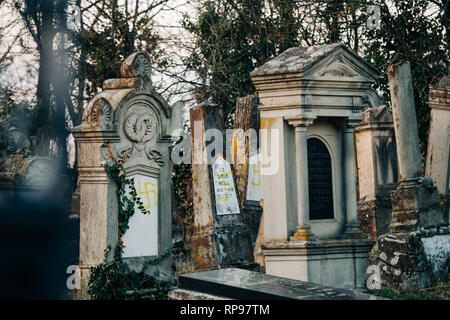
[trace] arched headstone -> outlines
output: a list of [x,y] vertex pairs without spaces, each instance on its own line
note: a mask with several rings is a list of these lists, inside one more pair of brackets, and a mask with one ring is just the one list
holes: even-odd
[[[122,237],[124,247],[123,258],[133,270],[146,273],[164,280],[172,280],[174,276],[172,268],[170,251],[172,238],[171,233],[171,179],[168,147],[171,143],[171,137],[168,131],[172,111],[164,99],[152,89],[150,59],[145,52],[138,52],[129,56],[122,64],[120,70],[123,78],[106,80],[103,84],[103,91],[95,96],[88,105],[82,124],[73,130],[77,146],[77,164],[80,182],[80,264],[83,279],[87,280],[89,267],[104,261],[104,249],[117,247],[118,235],[118,219],[117,186],[107,175],[102,165],[111,161],[111,155],[117,160],[125,156],[123,167],[128,178],[134,178],[134,183],[138,196],[149,213],[144,215],[138,208],[128,222],[129,228]],[[156,265],[147,261],[161,259]]]

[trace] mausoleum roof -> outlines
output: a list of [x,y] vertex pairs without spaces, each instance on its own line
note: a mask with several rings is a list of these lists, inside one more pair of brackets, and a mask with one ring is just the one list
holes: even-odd
[[348,52],[375,72],[377,72],[373,66],[365,61],[343,43],[334,43],[332,44],[311,46],[307,47],[293,47],[288,49],[276,57],[268,61],[260,67],[251,72],[252,77],[258,76],[282,74],[285,73],[298,73],[303,72],[308,69],[317,62],[338,50],[344,50]]

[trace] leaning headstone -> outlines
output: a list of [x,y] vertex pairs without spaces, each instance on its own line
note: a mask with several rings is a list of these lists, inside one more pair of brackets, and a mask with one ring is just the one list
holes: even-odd
[[234,124],[232,153],[237,187],[241,204],[240,206],[246,222],[250,230],[253,251],[255,249],[262,212],[262,209],[259,203],[263,197],[262,192],[261,155],[258,151],[259,143],[259,134],[260,120],[258,107],[259,101],[257,94],[240,98],[237,97]]
[[212,171],[214,186],[214,193],[215,197],[216,211],[217,215],[240,214],[240,211],[237,199],[237,195],[236,190],[234,184],[233,173],[230,165],[220,154],[214,161],[212,165]]
[[425,171],[426,175],[432,178],[437,189],[444,209],[444,219],[450,223],[450,133],[450,75],[446,75],[437,85],[430,85],[429,101],[429,105],[431,109],[430,122],[430,129],[427,150],[426,166]]
[[[131,55],[123,61],[120,72],[123,78],[106,80],[103,84],[103,91],[95,96],[88,105],[82,124],[73,130],[77,146],[77,166],[79,174],[80,196],[80,259],[79,263],[82,287],[78,296],[87,299],[86,286],[89,276],[89,268],[105,261],[105,249],[110,248],[109,260],[118,242],[118,228],[117,187],[101,166],[107,162],[109,150],[116,159],[126,155],[126,160],[123,164],[127,178],[133,178],[137,193],[149,214],[145,215],[136,208],[135,213],[129,221],[129,228],[122,238],[124,247],[123,257],[132,269],[165,280],[172,280],[174,276],[171,266],[171,255],[167,254],[171,246],[171,181],[168,146],[171,142],[171,137],[167,131],[171,116],[171,110],[164,99],[152,88],[150,60],[146,53],[138,52]],[[157,264],[147,262],[160,258]]]
[[355,136],[357,156],[359,184],[358,218],[362,231],[369,235],[372,240],[377,241],[379,236],[388,232],[391,219],[391,214],[392,210],[389,192],[396,188],[398,180],[398,170],[392,112],[387,106],[381,106],[366,110],[363,114],[363,119],[355,129]]
[[249,232],[239,208],[233,173],[230,164],[223,159],[225,141],[224,136],[225,130],[222,112],[220,106],[203,103],[190,109],[190,117],[192,140],[192,166],[193,188],[194,228],[191,245],[195,270],[202,270],[211,269],[243,263],[247,263],[252,260]]
[[[442,271],[449,267],[436,257],[450,255],[450,238],[448,224],[444,219],[443,211],[439,204],[439,196],[432,180],[428,177],[424,177],[420,151],[410,66],[408,62],[390,66],[387,71],[389,80],[399,165],[399,186],[391,192],[392,210],[392,220],[389,233],[382,235],[379,239],[379,255],[381,270],[381,282],[399,288],[415,288],[426,287],[433,281],[439,279]],[[431,243],[439,243],[444,245],[435,246]]]

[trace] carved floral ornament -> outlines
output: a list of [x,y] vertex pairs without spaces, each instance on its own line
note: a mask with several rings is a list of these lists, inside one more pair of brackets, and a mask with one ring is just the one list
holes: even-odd
[[151,85],[151,65],[149,56],[144,52],[136,52],[131,55],[125,59],[121,65],[120,71],[122,76],[126,78],[134,78],[134,77],[142,79],[145,84]]
[[95,127],[99,127],[107,130],[112,129],[112,109],[108,102],[102,99],[98,99],[94,104],[91,110],[90,117],[90,122],[91,126]]
[[138,157],[136,158],[143,157],[145,155],[151,160],[155,161],[158,165],[162,166],[164,165],[164,161],[160,152],[151,148],[152,142],[158,136],[158,122],[155,114],[147,107],[139,105],[139,106],[132,108],[128,115],[124,117],[123,128],[125,136],[130,140],[131,144],[120,152],[129,158]]

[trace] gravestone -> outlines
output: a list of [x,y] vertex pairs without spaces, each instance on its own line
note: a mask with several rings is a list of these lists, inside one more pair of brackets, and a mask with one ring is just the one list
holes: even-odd
[[430,122],[430,128],[427,151],[425,174],[432,178],[440,196],[444,211],[444,219],[450,223],[450,74],[441,79],[437,85],[430,85],[429,101],[429,105],[431,109]]
[[248,163],[248,174],[246,196],[246,200],[251,201],[259,202],[263,197],[263,181],[261,173],[261,154],[260,153],[249,156]]
[[380,106],[366,110],[363,114],[363,119],[355,129],[355,135],[357,155],[359,187],[358,216],[359,221],[362,231],[369,235],[372,240],[377,241],[379,236],[388,232],[392,214],[392,209],[389,192],[396,188],[398,181],[398,168],[392,112],[388,106]]
[[214,161],[212,165],[216,210],[217,215],[240,214],[240,210],[238,205],[237,196],[236,190],[234,184],[233,173],[230,165],[220,154]]
[[[171,180],[168,147],[172,141],[167,129],[170,125],[171,109],[163,98],[152,88],[150,59],[145,52],[138,52],[129,56],[122,62],[120,70],[123,78],[106,80],[103,84],[103,90],[91,100],[84,115],[82,124],[74,129],[73,133],[77,146],[77,166],[79,174],[80,196],[80,259],[79,263],[82,287],[78,294],[78,298],[88,298],[86,290],[90,267],[97,265],[105,260],[104,249],[111,248],[110,252],[106,258],[111,259],[118,240],[117,186],[106,173],[102,165],[110,161],[107,155],[110,150],[115,159],[127,156],[123,164],[127,178],[133,178],[137,194],[150,214],[143,215],[137,208],[129,223],[129,228],[122,238],[124,246],[123,257],[133,271],[143,272],[160,279],[172,281],[174,276],[171,266],[171,254],[167,255],[172,243],[171,230]],[[158,258],[163,258],[158,264],[150,266],[147,262]]]
[[[262,147],[268,150],[262,154],[264,206],[264,225],[265,242],[263,248],[267,273],[332,286],[352,288],[364,287],[365,283],[368,254],[374,243],[363,234],[359,227],[357,212],[356,176],[354,144],[354,128],[362,119],[362,114],[365,109],[381,105],[381,100],[372,86],[379,74],[376,69],[343,44],[330,44],[319,46],[290,48],[251,73],[251,77],[260,98],[261,127],[266,138],[261,140]],[[272,171],[266,169],[269,163],[275,164]]]
[[435,281],[441,281],[448,277],[448,258],[450,254],[450,237],[448,225],[448,221],[444,221],[444,215],[439,203],[439,196],[431,178],[424,176],[419,145],[419,141],[410,66],[409,62],[403,62],[389,67],[387,71],[390,87],[399,169],[399,183],[396,189],[391,192],[392,212],[392,219],[388,233],[381,236],[378,241],[379,253],[379,265],[381,269],[381,282],[392,287],[416,289],[426,287]]
[[194,210],[194,230],[191,245],[195,270],[204,270],[251,262],[251,246],[249,232],[238,204],[238,198],[231,166],[223,157],[224,152],[225,132],[222,111],[219,106],[204,103],[190,109],[192,148],[193,204]]
[[260,202],[263,198],[262,191],[261,160],[261,156],[257,149],[259,145],[259,137],[258,133],[260,120],[258,107],[259,103],[259,99],[257,95],[237,98],[234,122],[232,152],[237,189],[241,200],[240,205],[244,219],[250,230],[251,242],[254,253],[256,256],[256,251],[260,251],[260,247],[256,246],[258,234],[262,213]]

